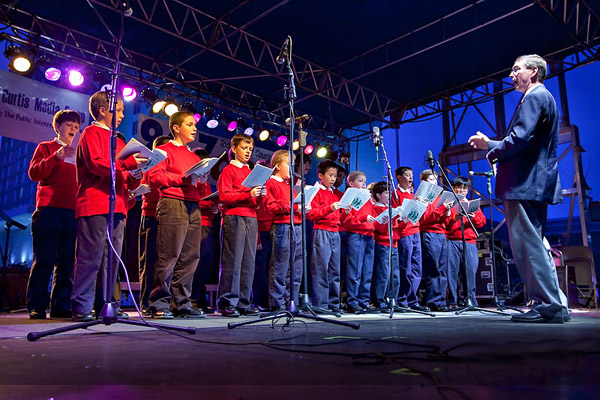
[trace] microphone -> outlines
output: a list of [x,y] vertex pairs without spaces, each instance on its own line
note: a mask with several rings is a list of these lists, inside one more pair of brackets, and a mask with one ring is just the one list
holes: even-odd
[[432,150],[427,150],[427,162],[431,170],[433,171],[435,167],[435,160],[431,151]]
[[[298,123],[308,120],[311,118],[310,115],[306,114],[302,115],[297,115],[295,118],[295,122]],[[290,125],[291,119],[290,117],[289,117],[285,119],[286,125]]]
[[490,177],[494,176],[494,174],[493,170],[489,170],[491,171],[481,172],[469,171],[469,176],[481,176]]
[[279,54],[276,59],[277,64],[283,64],[288,57],[289,53],[289,49],[290,41],[291,37],[288,35],[283,45]]
[[380,144],[381,144],[381,140],[382,138],[380,134],[380,128],[376,126],[374,126],[371,138],[371,140],[376,149],[377,152]]

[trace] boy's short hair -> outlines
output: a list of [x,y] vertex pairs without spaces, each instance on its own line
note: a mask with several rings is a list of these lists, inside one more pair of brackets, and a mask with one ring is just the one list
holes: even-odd
[[[90,113],[94,120],[98,120],[99,116],[99,112],[100,108],[105,107],[108,111],[109,105],[110,92],[102,90],[96,92],[90,97],[89,102],[89,109]],[[120,95],[117,95],[119,101],[124,102]]]
[[472,186],[471,185],[471,181],[467,178],[463,176],[457,176],[452,182],[452,187],[460,186],[465,185],[468,187]]
[[186,117],[191,116],[193,117],[194,114],[188,111],[178,111],[171,115],[169,119],[169,129],[172,135],[174,135],[173,130],[173,126],[177,125],[178,126],[182,125],[182,124]]
[[294,158],[294,168],[297,170],[302,162],[308,162],[312,165],[312,160],[310,156],[311,155],[304,154],[304,152],[298,152]]
[[319,163],[318,168],[317,170],[318,174],[324,174],[331,168],[335,168],[336,172],[339,167],[337,163],[331,160],[324,160]]
[[162,135],[154,139],[152,146],[153,150],[154,149],[167,143],[171,140],[171,136],[167,135]]
[[357,171],[352,171],[347,177],[347,183],[353,182],[354,181],[360,176],[365,176],[366,179],[366,174],[363,172],[359,170],[355,170]]
[[420,179],[421,181],[425,181],[431,176],[435,176],[437,180],[437,178],[438,176],[436,172],[430,169],[424,169],[420,174]]
[[254,141],[252,137],[241,133],[237,133],[239,134],[234,135],[231,140],[231,147],[233,148],[237,147],[240,143],[248,143],[253,145]]
[[407,171],[412,171],[412,168],[407,166],[400,166],[402,167],[398,167],[395,171],[395,175],[396,177],[401,176]]
[[54,114],[52,125],[56,132],[57,133],[56,127],[60,125],[65,122],[74,122],[81,125],[81,118],[78,112],[71,110],[61,110]]
[[387,192],[387,182],[385,181],[379,181],[372,186],[370,190],[373,198],[378,201],[378,196],[385,192]]
[[288,158],[289,160],[289,152],[286,150],[278,150],[273,153],[270,163],[272,168],[276,165],[281,163],[284,158]]
[[209,155],[208,151],[201,147],[197,147],[199,148],[195,148],[193,151],[196,155],[202,159],[209,157],[210,153]]

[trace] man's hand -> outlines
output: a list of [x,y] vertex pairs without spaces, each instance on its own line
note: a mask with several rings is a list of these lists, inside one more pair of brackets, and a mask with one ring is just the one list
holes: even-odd
[[57,158],[61,159],[59,160],[64,160],[65,158],[72,157],[75,153],[75,148],[68,146],[62,146],[56,153]]
[[479,131],[477,131],[475,135],[471,136],[468,140],[468,142],[473,148],[478,149],[488,149],[490,140],[486,135]]

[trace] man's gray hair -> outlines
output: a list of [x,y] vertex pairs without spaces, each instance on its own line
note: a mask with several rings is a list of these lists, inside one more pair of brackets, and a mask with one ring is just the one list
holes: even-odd
[[546,62],[543,58],[536,54],[532,54],[530,55],[523,55],[519,57],[515,60],[515,63],[524,60],[525,66],[529,69],[534,68],[532,67],[537,67],[538,71],[537,78],[537,82],[541,83],[544,81],[547,74],[547,66]]

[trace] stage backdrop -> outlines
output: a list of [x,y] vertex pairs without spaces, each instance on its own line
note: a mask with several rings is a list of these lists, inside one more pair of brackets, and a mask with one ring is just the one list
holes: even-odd
[[64,109],[71,109],[77,111],[81,116],[82,120],[81,127],[89,125],[90,118],[88,108],[88,95],[79,93],[45,84],[8,71],[0,70],[0,135],[25,141],[36,143],[54,138],[55,134],[51,125],[54,114],[58,111]]

